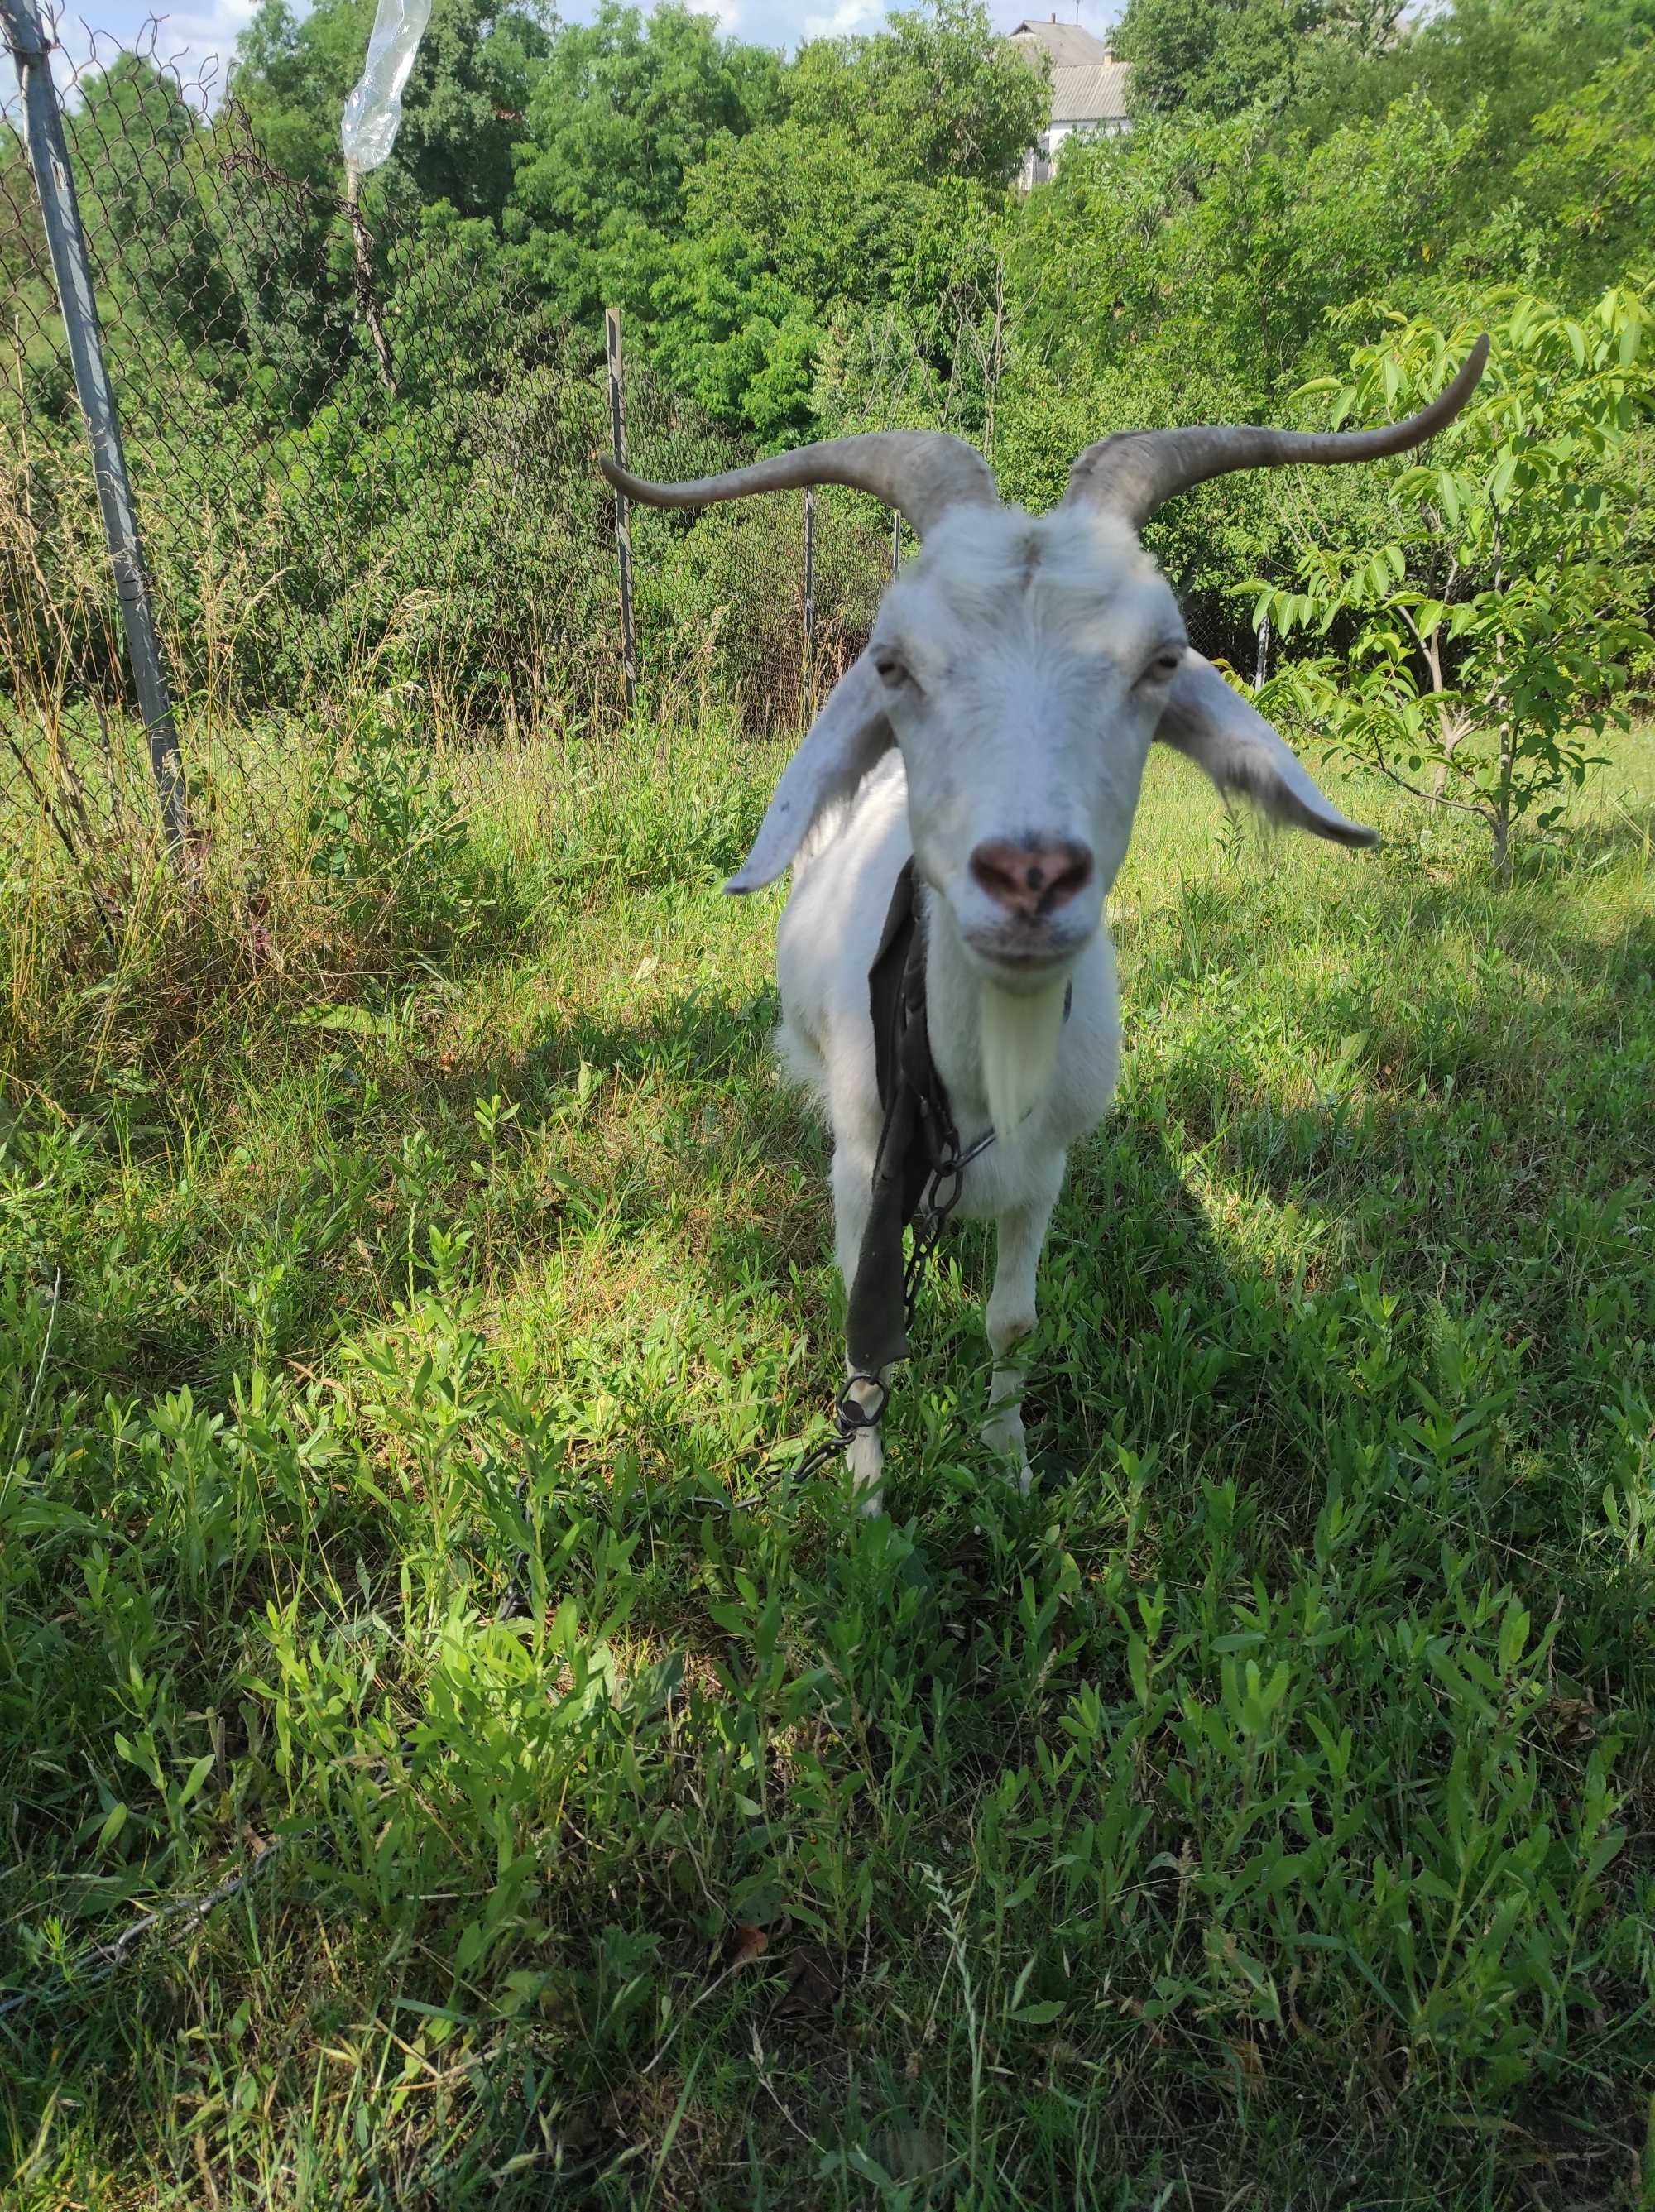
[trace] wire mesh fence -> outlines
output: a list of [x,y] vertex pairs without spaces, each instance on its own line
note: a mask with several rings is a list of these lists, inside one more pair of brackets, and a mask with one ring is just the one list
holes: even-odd
[[[185,756],[278,784],[283,726],[386,685],[415,694],[434,734],[599,728],[625,711],[614,505],[595,464],[611,441],[601,331],[560,322],[523,279],[492,226],[399,206],[388,192],[356,207],[283,173],[212,71],[162,54],[153,30],[134,48],[95,37],[77,63],[58,50],[53,66],[166,671],[178,708]],[[0,821],[77,847],[125,847],[152,829],[155,808],[131,704],[119,614],[17,100],[0,104]],[[639,684],[650,712],[727,710],[756,730],[792,726],[861,644],[890,568],[889,520],[856,494],[818,493],[808,611],[802,501],[785,494],[694,516],[636,511],[631,528]],[[646,476],[697,476],[749,458],[740,443],[636,359],[626,362],[624,398],[630,465]]]

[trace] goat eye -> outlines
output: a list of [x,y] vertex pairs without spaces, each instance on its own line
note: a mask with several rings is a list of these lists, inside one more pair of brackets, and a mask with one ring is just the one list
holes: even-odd
[[897,654],[889,650],[882,650],[874,655],[875,672],[888,687],[897,688],[907,678],[907,670]]
[[1145,671],[1141,681],[1153,684],[1169,683],[1177,673],[1183,657],[1183,648],[1168,647],[1157,653]]

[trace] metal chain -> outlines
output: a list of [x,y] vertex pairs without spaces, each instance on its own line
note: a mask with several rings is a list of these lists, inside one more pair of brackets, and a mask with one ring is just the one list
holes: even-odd
[[[912,1223],[910,1249],[904,1276],[904,1313],[911,1327],[925,1273],[945,1230],[963,1194],[964,1171],[995,1142],[992,1127],[964,1152],[951,1121],[945,1119],[937,1137],[936,1161]],[[758,1504],[783,1486],[804,1483],[844,1450],[860,1430],[877,1427],[889,1405],[889,1389],[876,1376],[856,1374],[849,1376],[834,1400],[835,1431],[809,1450],[795,1467],[776,1476],[741,1504]],[[871,1411],[850,1394],[858,1384],[870,1386],[879,1393],[877,1405]]]
[[912,1223],[910,1252],[904,1279],[906,1318],[911,1326],[925,1271],[940,1244],[943,1232],[963,1194],[964,1170],[995,1142],[995,1133],[991,1127],[967,1150],[960,1152],[957,1133],[949,1125],[939,1146],[938,1159]]

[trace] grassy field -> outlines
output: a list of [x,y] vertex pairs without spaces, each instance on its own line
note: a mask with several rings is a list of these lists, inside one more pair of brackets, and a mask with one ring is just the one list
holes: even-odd
[[[837,1364],[823,1144],[770,1067],[772,901],[720,897],[776,762],[717,732],[451,760],[442,784],[396,729],[376,726],[334,761],[289,752],[296,814],[219,786],[215,848],[189,899],[150,888],[107,936],[41,854],[9,882],[0,925],[9,1010],[0,1140],[0,2195],[9,2212],[149,2206],[1414,2207],[1655,2205],[1655,770],[1641,738],[1580,799],[1566,840],[1493,889],[1471,836],[1332,781],[1390,840],[1376,859],[1243,832],[1177,761],[1156,762],[1115,911],[1129,1051],[1117,1112],[1075,1158],[1047,1255],[1031,1401],[1044,1480],[1019,1500],[979,1449],[985,1240],[958,1232],[928,1295],[891,1426],[890,1518],[858,1521],[836,1485],[764,1486],[822,1427]],[[524,1553],[522,1611],[497,1619]]]

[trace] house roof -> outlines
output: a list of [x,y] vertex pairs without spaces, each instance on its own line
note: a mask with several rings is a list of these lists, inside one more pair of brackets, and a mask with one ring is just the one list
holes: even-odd
[[1100,64],[1110,61],[1110,51],[1104,42],[1077,24],[1025,18],[1009,35],[1013,40],[1034,45],[1049,56],[1056,70]]
[[1126,94],[1129,71],[1128,64],[1112,59],[1092,66],[1056,67],[1053,71],[1051,118],[1053,125],[1123,121],[1128,115]]

